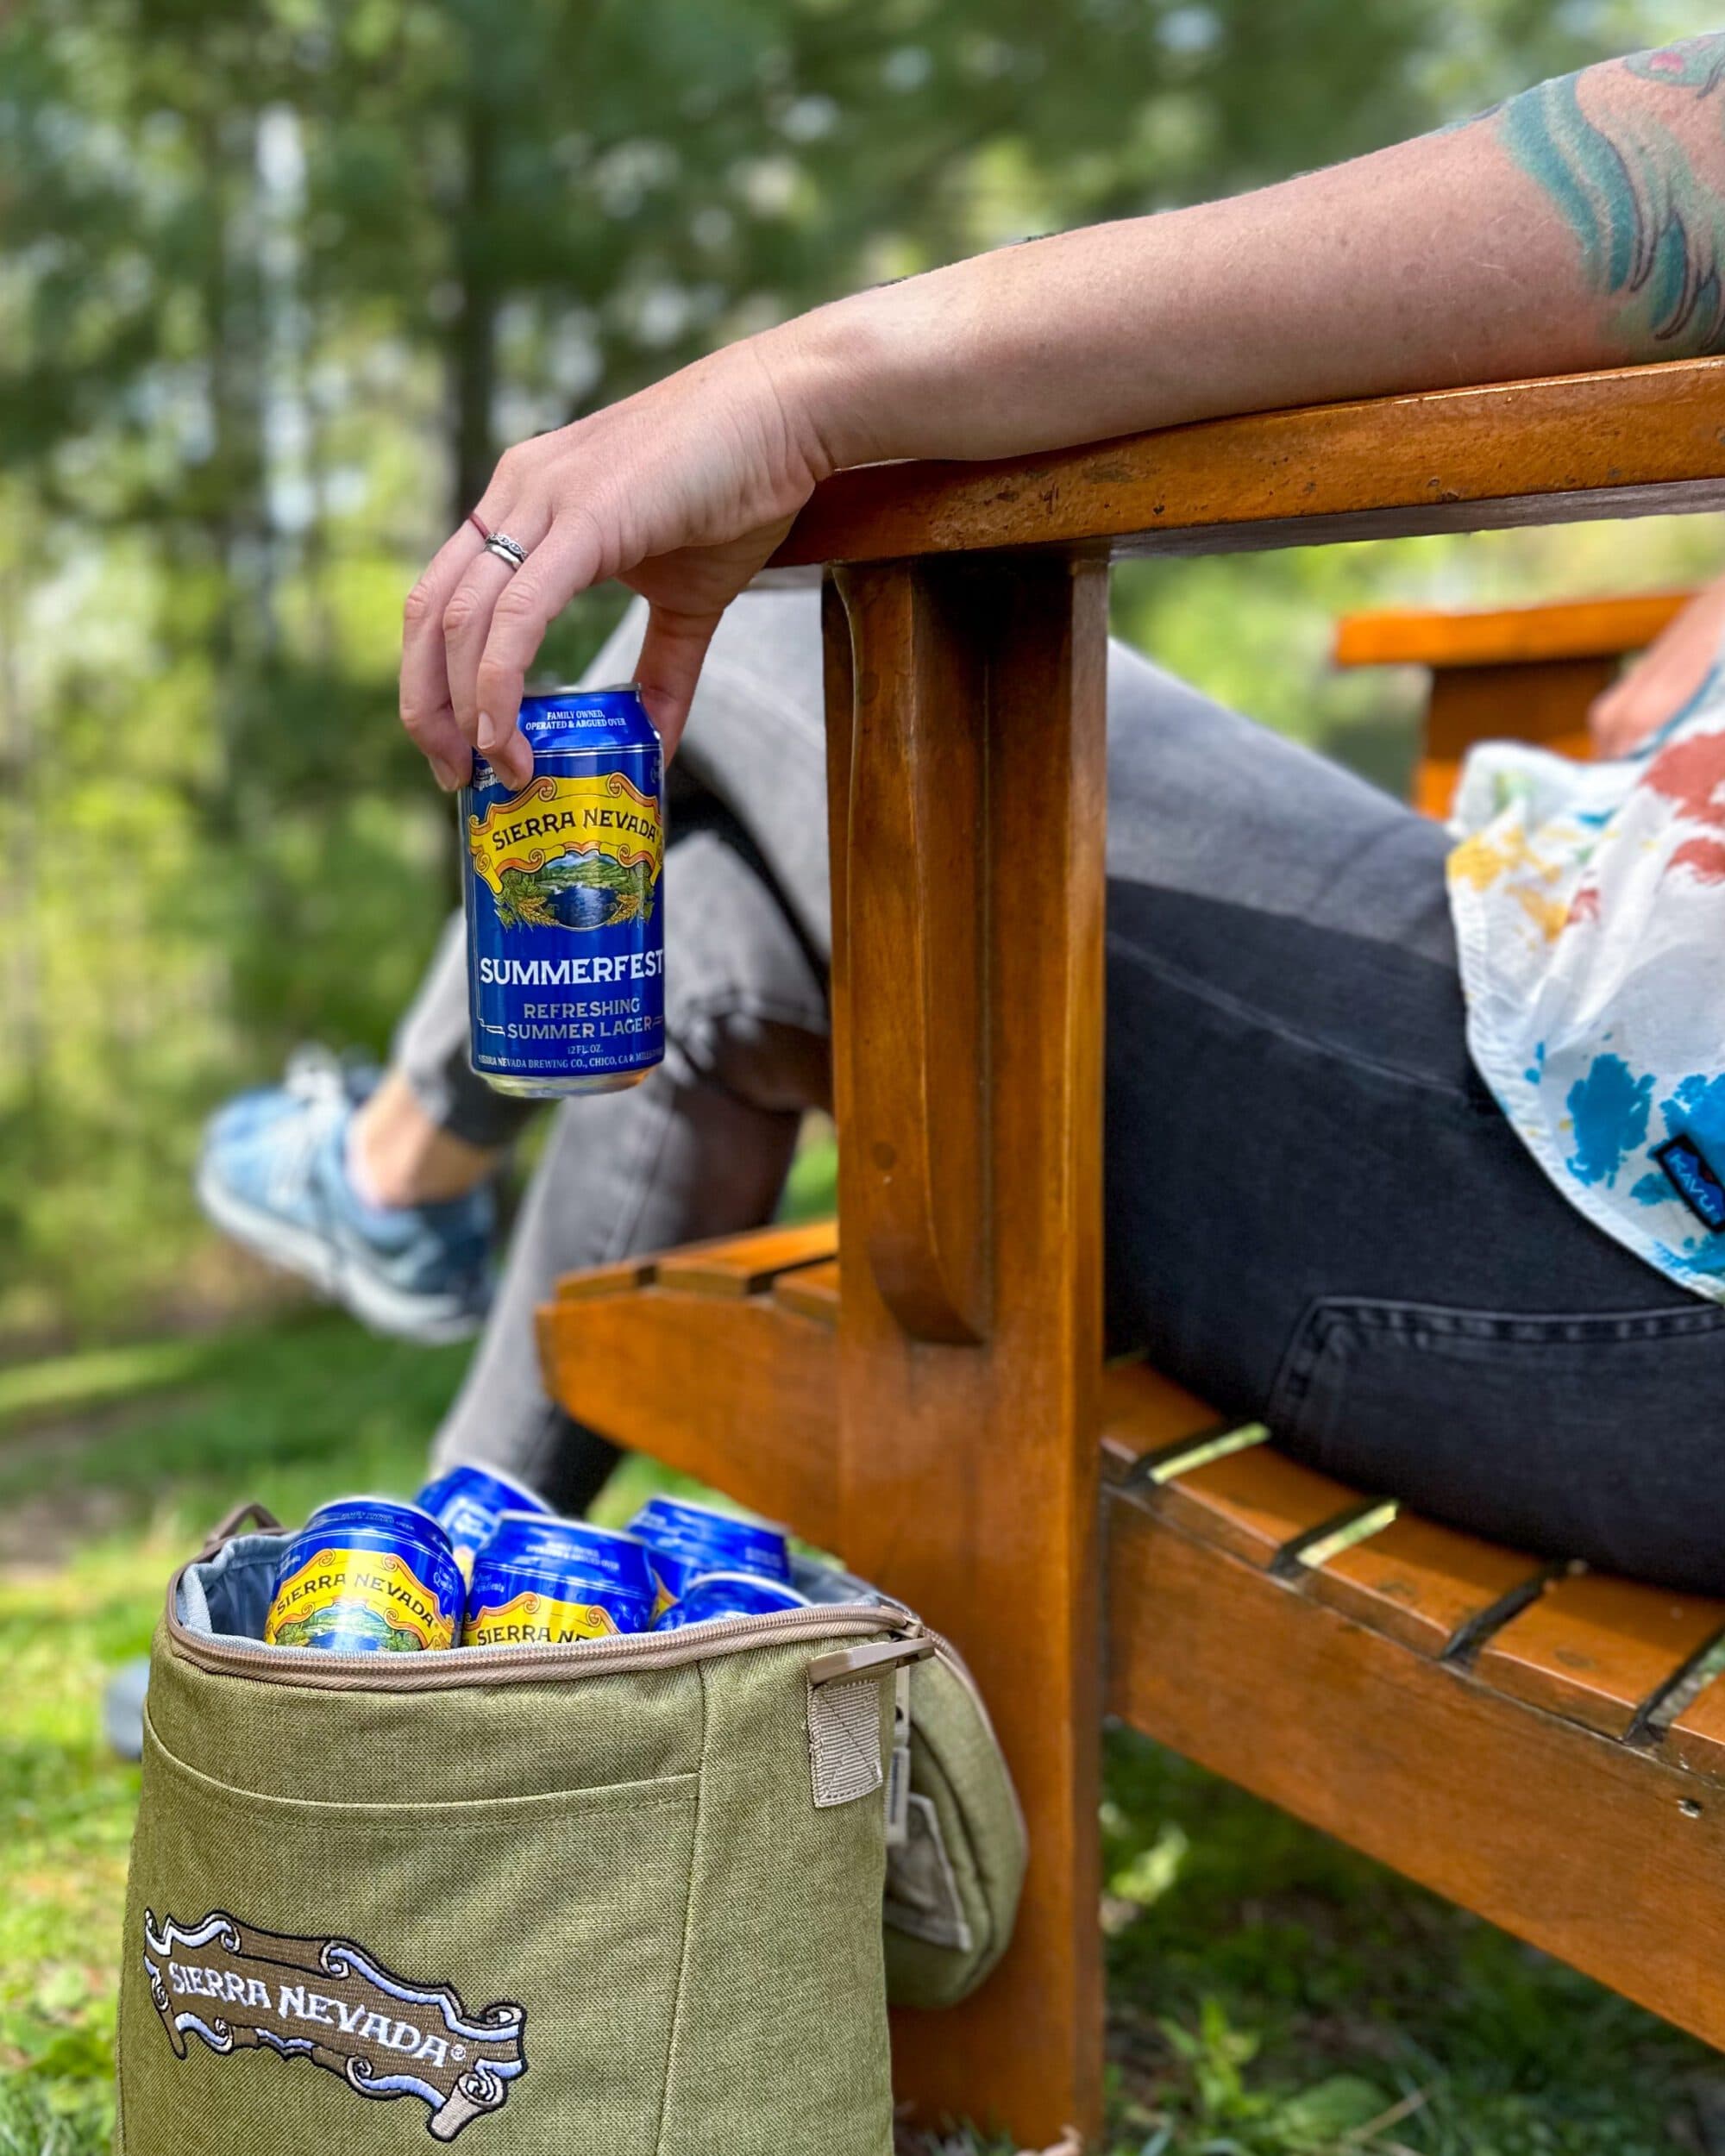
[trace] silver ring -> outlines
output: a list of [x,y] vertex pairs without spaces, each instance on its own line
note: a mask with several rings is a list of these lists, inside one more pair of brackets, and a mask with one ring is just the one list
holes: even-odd
[[527,558],[527,550],[499,530],[492,533],[486,542],[486,549],[507,564],[513,572],[524,565]]

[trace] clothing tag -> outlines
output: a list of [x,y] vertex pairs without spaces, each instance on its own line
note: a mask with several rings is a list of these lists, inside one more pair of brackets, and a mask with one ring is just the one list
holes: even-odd
[[1653,1150],[1653,1156],[1681,1200],[1709,1232],[1725,1231],[1725,1187],[1692,1138],[1679,1133]]

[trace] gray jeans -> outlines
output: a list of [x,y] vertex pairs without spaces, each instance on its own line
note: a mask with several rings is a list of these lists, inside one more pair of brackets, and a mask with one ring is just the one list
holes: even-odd
[[[1590,1225],[1545,1180],[1471,1067],[1444,882],[1445,834],[1384,794],[1204,699],[1119,644],[1110,651],[1106,1219],[1108,1332],[1233,1415],[1265,1418],[1286,1447],[1346,1480],[1494,1538],[1709,1592],[1724,1591],[1725,1310],[1690,1296]],[[772,1213],[806,1108],[825,1100],[828,924],[819,630],[813,594],[750,594],[731,609],[715,645],[677,767],[679,837],[667,857],[668,1050],[664,1066],[633,1091],[561,1104],[517,1228],[499,1301],[436,1453],[504,1463],[574,1502],[592,1493],[612,1455],[566,1423],[539,1388],[531,1313],[559,1271],[762,1222]],[[396,1062],[434,1117],[476,1143],[503,1143],[521,1116],[467,1069],[464,979],[452,937],[398,1038]],[[594,666],[599,680],[626,675],[640,636],[631,616]]]

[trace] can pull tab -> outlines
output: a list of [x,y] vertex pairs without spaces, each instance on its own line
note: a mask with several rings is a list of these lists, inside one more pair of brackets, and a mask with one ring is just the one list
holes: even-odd
[[210,1530],[193,1562],[201,1563],[211,1558],[249,1523],[254,1523],[260,1530],[267,1532],[281,1532],[282,1524],[268,1507],[258,1501],[250,1501],[234,1507]]

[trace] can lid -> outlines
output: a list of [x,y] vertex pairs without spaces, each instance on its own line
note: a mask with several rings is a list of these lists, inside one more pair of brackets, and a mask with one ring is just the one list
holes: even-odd
[[417,1502],[373,1492],[348,1493],[326,1501],[316,1507],[307,1520],[307,1524],[334,1511],[355,1507],[383,1507],[393,1513],[415,1514],[441,1533],[441,1525],[428,1510]]
[[779,1597],[787,1607],[812,1607],[809,1598],[794,1588],[769,1576],[739,1570],[731,1570],[705,1572],[691,1582],[681,1600],[685,1600],[713,1588],[740,1585]]
[[542,699],[558,699],[601,698],[614,696],[641,697],[641,684],[635,680],[591,686],[581,684],[555,684],[544,683],[536,680],[529,684],[524,693],[525,697]]
[[479,1477],[526,1501],[523,1506],[508,1509],[534,1512],[539,1517],[551,1516],[550,1507],[528,1483],[505,1471],[479,1462],[461,1462],[426,1482],[419,1491],[414,1503],[429,1511],[425,1501],[461,1476]]
[[545,1512],[511,1508],[499,1514],[499,1530],[507,1524],[515,1524],[524,1533],[531,1531],[554,1541],[560,1534],[567,1534],[575,1542],[598,1540],[621,1543],[645,1553],[647,1546],[638,1535],[577,1518],[569,1518]]
[[730,1531],[746,1530],[782,1537],[786,1532],[782,1526],[755,1514],[691,1499],[659,1494],[646,1501],[636,1520],[672,1518],[683,1515],[696,1515],[702,1521],[712,1521]]
[[315,1508],[298,1533],[304,1536],[324,1526],[341,1524],[338,1517],[364,1511],[381,1512],[394,1517],[376,1523],[380,1532],[392,1526],[405,1537],[418,1534],[421,1539],[446,1553],[452,1548],[446,1531],[434,1515],[418,1504],[372,1493],[361,1493],[330,1500]]
[[601,1570],[590,1560],[585,1566],[574,1552],[563,1556],[549,1550],[528,1548],[499,1551],[493,1541],[480,1551],[474,1559],[468,1600],[476,1608],[482,1592],[496,1593],[500,1578],[505,1584],[524,1576],[575,1589],[580,1595],[591,1600],[614,1598],[649,1608],[654,1598],[652,1588]]

